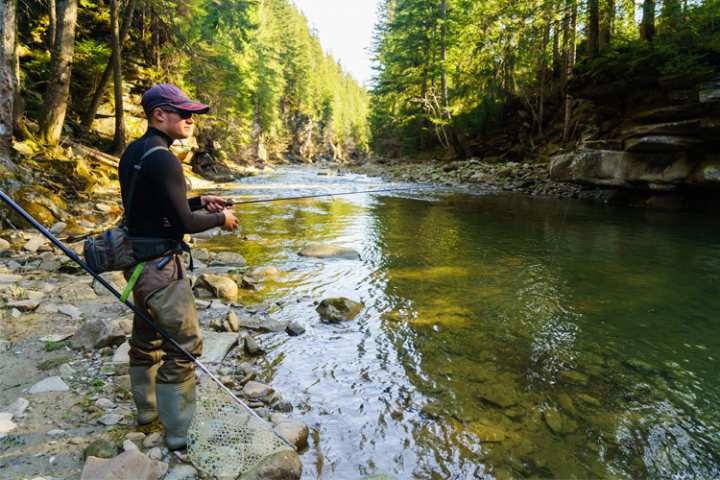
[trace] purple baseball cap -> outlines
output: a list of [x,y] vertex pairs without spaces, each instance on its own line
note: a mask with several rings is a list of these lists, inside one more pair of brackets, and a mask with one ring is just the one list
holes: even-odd
[[169,106],[179,110],[199,114],[203,114],[209,112],[209,106],[204,104],[192,101],[186,94],[175,85],[165,83],[163,84],[156,84],[145,92],[141,101],[142,106],[147,116],[149,116],[155,108],[163,106]]

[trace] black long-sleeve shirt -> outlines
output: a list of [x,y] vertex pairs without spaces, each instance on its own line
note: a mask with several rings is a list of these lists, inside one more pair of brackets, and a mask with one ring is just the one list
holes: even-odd
[[159,149],[148,155],[142,162],[142,167],[137,179],[131,205],[127,205],[133,169],[132,166],[138,162],[144,153],[157,146],[168,148],[173,141],[169,136],[151,126],[141,138],[131,143],[122,156],[118,167],[123,203],[129,218],[128,230],[132,236],[154,237],[181,240],[184,233],[197,233],[224,224],[225,217],[223,213],[194,212],[202,208],[200,197],[187,199],[187,188],[181,162],[169,150]]

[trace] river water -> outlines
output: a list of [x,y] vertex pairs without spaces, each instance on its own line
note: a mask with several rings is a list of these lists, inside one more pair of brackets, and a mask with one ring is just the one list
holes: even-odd
[[[380,472],[401,479],[542,478],[719,478],[720,470],[720,222],[712,217],[593,206],[582,202],[506,195],[478,195],[435,189],[422,191],[348,196],[237,206],[243,236],[225,236],[209,242],[212,249],[237,251],[246,257],[250,266],[273,266],[284,272],[275,280],[265,282],[259,291],[245,293],[241,301],[266,312],[273,319],[298,321],[308,330],[301,337],[267,334],[259,339],[268,352],[268,379],[296,408],[292,415],[311,427],[310,447],[302,454],[305,478],[352,480]],[[243,198],[266,198],[401,186],[358,175],[318,175],[326,172],[307,168],[281,170],[232,185],[233,195]],[[339,295],[364,303],[365,308],[355,320],[335,326],[320,322],[314,302]],[[303,258],[296,253],[307,243],[330,243],[357,249],[362,260]]]

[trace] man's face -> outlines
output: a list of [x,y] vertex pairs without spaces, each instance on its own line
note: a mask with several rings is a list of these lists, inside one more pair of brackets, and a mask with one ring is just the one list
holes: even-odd
[[190,112],[185,112],[169,108],[157,108],[153,115],[155,121],[154,126],[162,131],[172,138],[177,140],[190,137],[193,133],[194,121]]

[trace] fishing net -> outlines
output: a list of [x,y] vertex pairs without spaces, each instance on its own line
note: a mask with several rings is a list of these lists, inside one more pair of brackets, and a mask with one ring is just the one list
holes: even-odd
[[193,464],[206,476],[219,479],[235,479],[256,465],[267,456],[285,450],[294,450],[279,438],[268,423],[263,421],[251,413],[217,385],[205,376],[198,386],[196,410],[188,434],[188,455]]

